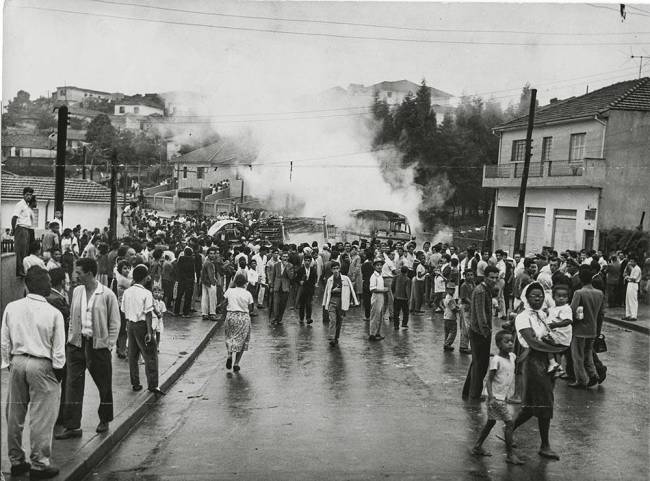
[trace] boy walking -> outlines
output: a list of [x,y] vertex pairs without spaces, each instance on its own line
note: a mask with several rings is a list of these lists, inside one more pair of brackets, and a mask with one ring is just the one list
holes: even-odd
[[329,331],[329,336],[330,346],[337,346],[344,314],[348,311],[350,306],[355,306],[359,304],[351,282],[348,277],[340,273],[340,264],[335,261],[331,263],[332,275],[327,282],[323,299],[323,307],[327,309],[330,318]]
[[516,356],[512,351],[514,346],[512,335],[506,331],[502,330],[495,335],[495,341],[499,350],[498,354],[490,358],[488,377],[486,383],[488,397],[487,406],[488,420],[471,452],[477,456],[492,456],[481,446],[498,420],[504,421],[507,458],[505,462],[516,465],[524,464],[513,452],[513,421],[506,403],[506,398],[514,378],[514,368]]
[[470,307],[472,295],[475,287],[474,278],[474,273],[471,269],[467,269],[464,271],[465,279],[459,289],[460,307],[458,312],[460,329],[460,342],[459,351],[464,354],[471,354],[471,350],[469,348],[469,333]]
[[446,295],[443,302],[444,310],[443,319],[444,317],[444,327],[445,339],[443,347],[444,351],[453,351],[454,349],[453,344],[457,334],[457,313],[460,309],[454,295],[457,286],[452,282],[448,282],[446,286]]
[[381,326],[383,321],[385,294],[389,289],[385,287],[384,280],[382,276],[382,270],[384,266],[384,259],[378,258],[373,261],[374,272],[370,278],[369,285],[371,296],[371,302],[369,334],[369,341],[385,339],[380,333]]

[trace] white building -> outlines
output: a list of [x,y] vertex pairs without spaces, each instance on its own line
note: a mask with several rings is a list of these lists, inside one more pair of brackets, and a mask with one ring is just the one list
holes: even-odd
[[7,133],[2,135],[2,156],[3,162],[9,158],[56,158],[56,141],[53,141],[45,135],[25,134],[22,133],[18,134]]
[[[525,210],[521,241],[525,246],[525,254],[541,252],[543,246],[549,246],[560,252],[564,250],[596,249],[600,246],[600,232],[617,227],[632,229],[639,225],[643,211],[650,211],[650,88],[650,77],[617,83],[581,96],[553,102],[537,109],[534,123],[531,161],[525,201]],[[496,128],[500,141],[498,164],[484,166],[483,187],[497,188],[493,232],[494,247],[514,252],[514,235],[518,217],[517,209],[524,157],[526,132],[528,120],[527,116],[510,121]],[[646,219],[645,228],[650,224]]]
[[[109,225],[110,209],[110,190],[94,181],[67,178],[65,182],[64,203],[64,227],[73,227],[79,224],[84,228],[103,227]],[[23,198],[23,188],[29,186],[33,188],[37,201],[35,228],[38,236],[45,228],[45,222],[51,220],[54,216],[54,203],[55,181],[54,177],[39,177],[14,175],[3,171],[1,178],[2,184],[0,207],[1,229],[10,228],[13,214],[16,203]]]
[[62,86],[56,88],[56,91],[54,95],[55,100],[69,102],[79,102],[91,98],[101,100],[107,100],[111,101],[121,96],[121,94],[117,94],[89,89],[81,88],[74,86]]

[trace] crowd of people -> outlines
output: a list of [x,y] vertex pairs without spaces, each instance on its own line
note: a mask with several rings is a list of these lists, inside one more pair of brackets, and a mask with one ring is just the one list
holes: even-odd
[[[165,395],[158,385],[158,348],[164,341],[164,319],[189,317],[198,310],[204,321],[224,322],[227,370],[240,371],[243,354],[250,348],[251,319],[266,310],[271,327],[283,324],[286,308],[297,310],[299,325],[305,328],[314,323],[314,313],[327,325],[329,345],[334,348],[339,344],[347,311],[361,305],[370,343],[384,340],[385,328],[407,330],[412,316],[422,316],[428,308],[441,315],[444,326],[443,351],[451,353],[459,336],[459,353],[471,355],[471,362],[461,397],[473,402],[487,401],[488,421],[472,451],[476,455],[489,455],[481,445],[497,421],[505,422],[507,462],[522,463],[513,448],[513,431],[533,416],[538,418],[541,443],[539,455],[559,460],[549,441],[555,378],[567,379],[571,388],[586,389],[605,381],[607,370],[597,356],[603,345],[601,331],[605,305],[618,306],[625,301],[627,319],[637,319],[639,284],[649,280],[650,260],[644,260],[643,271],[635,258],[619,251],[606,258],[599,252],[554,252],[548,248],[534,256],[509,255],[502,250],[477,252],[471,247],[459,253],[453,245],[371,239],[350,242],[273,245],[267,239],[242,237],[237,244],[214,239],[206,234],[214,219],[192,215],[164,217],[153,211],[140,211],[135,204],[128,217],[128,237],[113,241],[107,229],[63,228],[60,216],[54,218],[40,241],[23,232],[30,245],[20,263],[27,296],[6,306],[2,323],[2,367],[10,367],[8,394],[7,427],[12,475],[29,471],[34,478],[53,477],[58,471],[51,462],[51,437],[62,440],[80,437],[85,374],[87,368],[100,393],[97,433],[107,432],[113,417],[112,380],[113,348],[118,359],[128,359],[131,390],[142,390],[139,363],[143,361],[148,390],[155,396]],[[22,445],[22,429],[28,405],[31,411],[31,465],[26,460]],[[29,213],[22,204],[16,208],[15,230]],[[512,420],[505,402],[522,404],[517,418]],[[491,356],[494,326],[500,324],[495,339],[497,352]]]

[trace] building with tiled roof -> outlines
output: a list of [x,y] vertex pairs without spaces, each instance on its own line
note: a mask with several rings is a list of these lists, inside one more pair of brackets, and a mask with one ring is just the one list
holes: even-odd
[[[64,226],[74,226],[78,224],[85,228],[103,227],[107,225],[110,212],[110,189],[91,180],[66,178],[64,194]],[[19,176],[3,171],[1,175],[1,190],[2,228],[9,227],[14,206],[22,197],[23,188],[30,185],[33,189],[37,200],[37,210],[36,229],[45,229],[45,222],[52,219],[54,214],[55,178],[51,177]]]
[[[646,77],[616,83],[580,96],[553,101],[536,109],[532,137],[532,154],[527,188],[521,241],[527,254],[541,251],[541,247],[548,246],[558,251],[570,249],[606,249],[604,232],[615,227],[633,229],[640,224],[643,212],[650,208],[650,79]],[[499,163],[484,167],[483,186],[497,189],[494,220],[494,246],[512,252],[514,248],[514,232],[518,217],[517,209],[526,145],[525,141],[528,115],[504,123],[493,130],[500,136]],[[650,225],[647,215],[643,228],[648,229]]]
[[8,158],[16,157],[29,158],[53,158],[57,155],[55,149],[56,143],[51,141],[46,135],[31,134],[25,133],[4,133],[1,138],[2,156],[3,162]]

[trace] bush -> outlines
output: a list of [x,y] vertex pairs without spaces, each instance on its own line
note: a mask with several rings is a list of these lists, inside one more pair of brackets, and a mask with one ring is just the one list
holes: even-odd
[[600,247],[603,252],[607,254],[613,251],[621,250],[627,252],[641,260],[650,252],[650,232],[636,229],[630,229],[615,228],[601,232],[601,242]]

